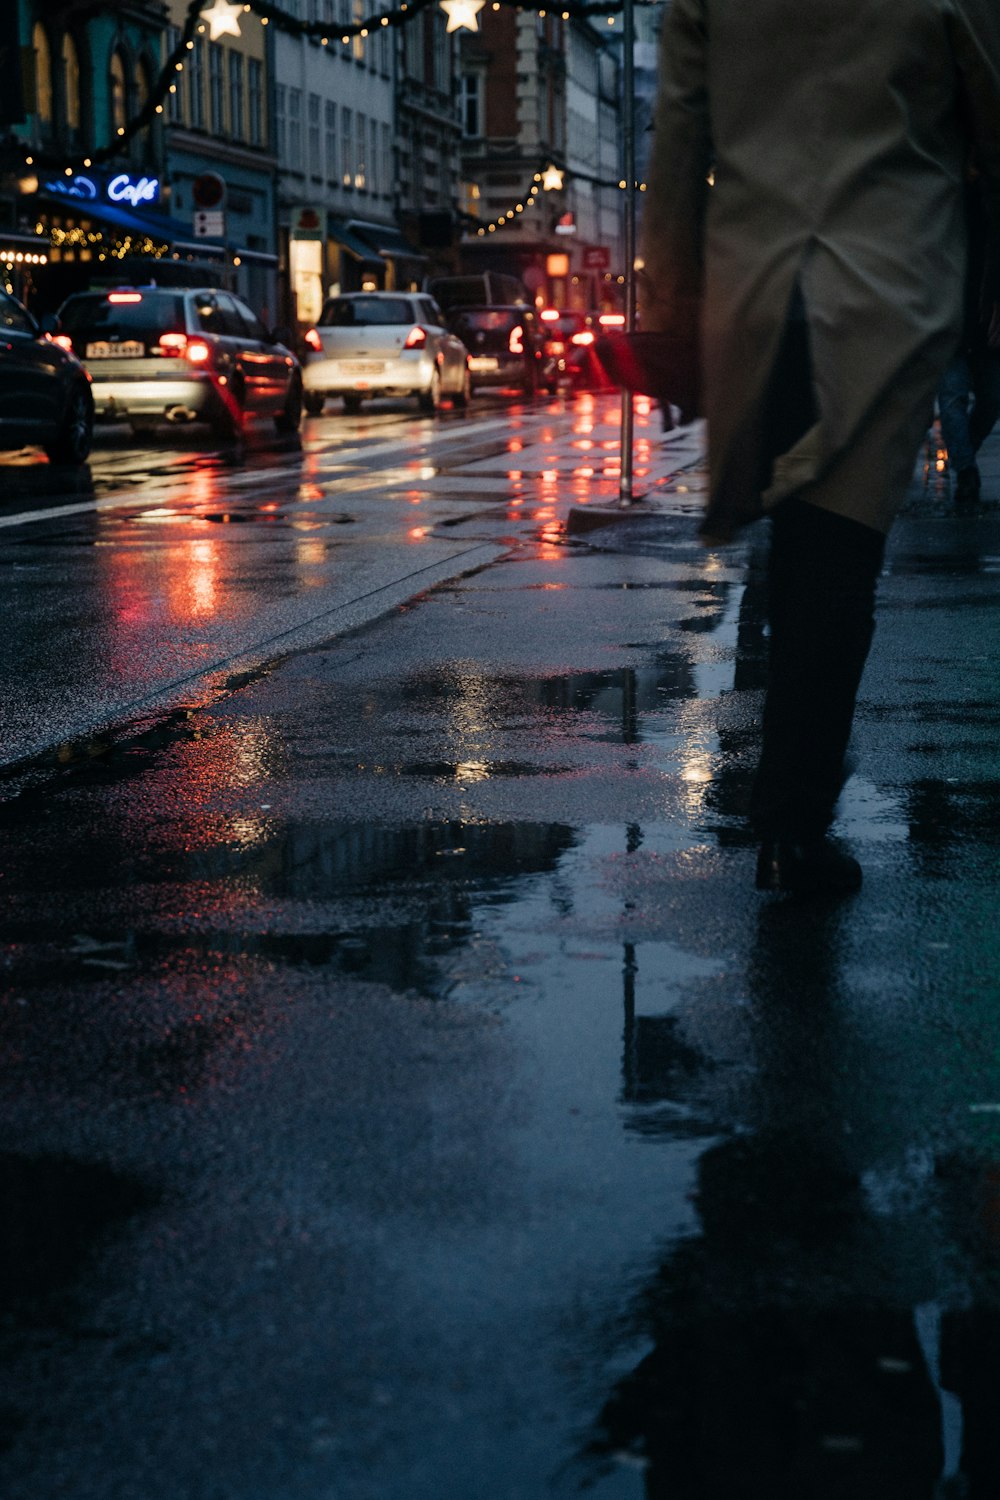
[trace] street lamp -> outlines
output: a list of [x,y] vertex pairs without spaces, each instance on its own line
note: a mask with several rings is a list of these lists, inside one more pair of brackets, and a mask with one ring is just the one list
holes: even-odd
[[[623,88],[625,111],[623,123],[624,224],[625,274],[625,332],[630,335],[635,329],[636,301],[635,264],[636,254],[634,53],[635,39],[633,0],[623,0]],[[633,451],[634,409],[632,392],[623,386],[621,399],[619,506],[627,509],[633,502]]]

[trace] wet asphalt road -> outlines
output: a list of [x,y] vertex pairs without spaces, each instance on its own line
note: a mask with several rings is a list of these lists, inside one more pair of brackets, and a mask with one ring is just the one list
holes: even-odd
[[[137,463],[124,444],[97,454],[93,493],[116,504],[0,529],[9,610],[4,654],[8,771],[1,791],[0,1494],[7,1500],[502,1500],[582,1493],[625,1500],[991,1496],[1000,1492],[994,1397],[1000,1357],[1000,1055],[997,1045],[997,510],[957,520],[940,489],[919,487],[892,540],[841,824],[867,871],[862,893],[835,907],[758,898],[743,824],[763,664],[760,537],[715,555],[697,546],[683,486],[662,512],[573,539],[561,526],[568,501],[605,481],[550,461],[583,409],[558,403],[532,414],[479,402],[451,455],[431,430],[426,455],[374,451],[402,438],[398,413],[377,411],[348,433],[370,453],[338,454],[344,421],[309,426],[302,460],[262,447],[248,467],[200,450],[157,450],[136,500],[116,503]],[[40,468],[26,473],[21,512],[51,503]],[[414,587],[414,552],[441,571]],[[359,609],[332,635],[330,611]]]

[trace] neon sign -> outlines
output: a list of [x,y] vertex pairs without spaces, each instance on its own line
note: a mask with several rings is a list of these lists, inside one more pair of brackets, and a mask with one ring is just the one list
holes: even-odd
[[107,196],[113,202],[126,201],[134,207],[143,202],[155,202],[159,194],[159,179],[146,177],[133,178],[126,174],[119,174],[110,181],[107,187]]
[[[160,180],[154,177],[136,177],[122,173],[112,178],[103,189],[103,195],[112,203],[125,202],[135,207],[143,203],[153,203],[159,198]],[[63,179],[56,179],[45,182],[44,189],[47,193],[90,201],[97,201],[102,195],[102,189],[94,178],[81,174],[77,174]]]
[[95,200],[98,196],[97,187],[92,179],[81,175],[76,175],[64,180],[59,179],[48,181],[43,185],[46,192],[59,195],[91,200]]

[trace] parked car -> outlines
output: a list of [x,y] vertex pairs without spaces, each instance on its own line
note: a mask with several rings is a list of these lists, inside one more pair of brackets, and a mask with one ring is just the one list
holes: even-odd
[[280,433],[295,433],[301,424],[302,376],[298,360],[275,333],[270,333],[242,300],[217,288],[139,286],[84,292],[69,297],[60,310],[56,338],[84,362],[90,374],[98,419],[126,420],[139,432],[162,420],[174,423],[207,421],[221,437],[239,436],[248,417],[271,417]]
[[27,444],[40,444],[53,464],[82,464],[90,452],[94,420],[94,406],[87,372],[73,354],[53,342],[22,303],[0,288],[0,448],[19,448]]
[[527,395],[534,395],[539,383],[542,356],[540,331],[534,310],[529,304],[457,306],[447,314],[448,325],[467,347],[472,388],[517,386]]
[[325,302],[318,324],[306,332],[304,362],[305,406],[310,414],[320,414],[329,395],[341,395],[346,411],[357,412],[364,398],[393,394],[416,394],[422,409],[431,413],[439,406],[442,396],[450,395],[457,406],[465,406],[470,394],[468,353],[463,343],[444,326],[442,314],[434,299],[422,293],[359,292],[339,295]]

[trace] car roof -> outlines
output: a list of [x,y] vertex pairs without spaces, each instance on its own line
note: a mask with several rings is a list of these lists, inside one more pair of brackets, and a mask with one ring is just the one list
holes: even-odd
[[372,291],[353,291],[339,293],[327,300],[333,301],[364,298],[365,299],[396,299],[402,297],[431,296],[430,293],[415,292],[407,290],[394,291],[380,290]]
[[504,304],[486,303],[478,304],[455,304],[448,310],[453,313],[492,311],[515,312],[522,314],[526,312],[534,312],[535,308],[531,304],[525,303]]

